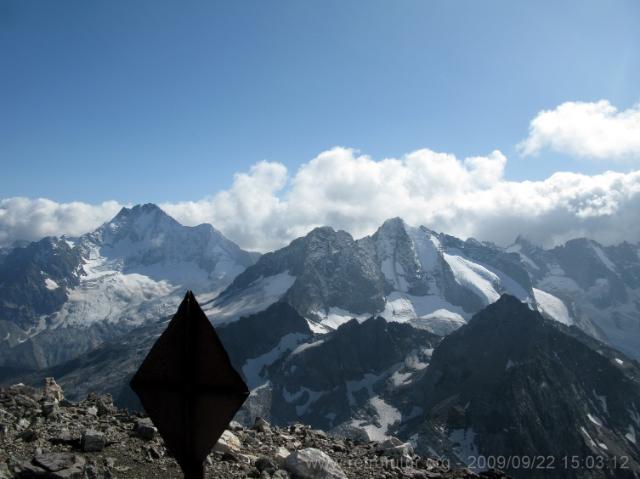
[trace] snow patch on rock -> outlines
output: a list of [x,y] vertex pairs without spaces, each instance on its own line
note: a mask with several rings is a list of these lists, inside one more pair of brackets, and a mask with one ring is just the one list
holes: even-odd
[[498,300],[501,294],[496,291],[496,287],[499,283],[499,277],[488,269],[461,256],[447,253],[443,253],[443,257],[450,267],[453,272],[456,282],[462,286],[469,289],[482,298],[486,305],[493,303]]
[[59,288],[59,285],[53,280],[49,278],[45,278],[44,283],[45,283],[45,287],[49,290],[55,290]]
[[351,424],[352,426],[363,429],[367,434],[370,440],[377,441],[383,441],[389,437],[388,432],[391,426],[399,422],[402,418],[400,411],[384,401],[378,395],[370,399],[368,404],[372,407],[375,412],[374,423],[367,420],[353,420]]
[[281,273],[266,277],[261,277],[253,282],[239,294],[224,298],[220,297],[212,302],[204,311],[217,323],[227,323],[248,315],[263,311],[276,302],[289,290],[297,278],[287,272]]
[[271,350],[255,358],[248,359],[242,367],[242,371],[247,381],[248,386],[252,389],[261,385],[266,381],[261,374],[263,368],[272,364],[286,353],[294,348],[301,342],[308,338],[308,335],[301,333],[289,333],[280,339],[279,343]]
[[551,294],[535,288],[533,290],[536,302],[543,313],[547,314],[548,316],[557,321],[568,326],[572,325],[574,323],[568,310],[563,301]]
[[453,450],[457,457],[465,464],[469,464],[473,459],[473,458],[478,456],[478,448],[475,440],[476,434],[471,427],[466,429],[455,429],[450,431],[449,438],[454,445]]

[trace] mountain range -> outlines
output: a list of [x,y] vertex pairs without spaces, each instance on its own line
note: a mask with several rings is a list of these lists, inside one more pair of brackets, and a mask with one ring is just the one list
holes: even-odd
[[[43,375],[54,375],[70,396],[81,397],[91,391],[110,392],[121,405],[139,407],[126,383],[166,324],[186,289],[192,289],[253,392],[237,418],[249,424],[258,414],[280,425],[299,420],[330,432],[378,440],[395,435],[412,442],[419,451],[469,464],[476,455],[529,455],[627,457],[630,472],[640,470],[636,434],[640,425],[640,368],[640,246],[627,244],[606,247],[582,238],[548,250],[519,238],[508,248],[409,226],[400,217],[386,221],[374,234],[360,239],[328,227],[317,228],[279,250],[260,255],[242,250],[211,226],[183,227],[153,204],[123,209],[116,217],[93,232],[77,238],[51,238],[2,250],[0,257],[0,373],[4,382],[40,382]],[[555,477],[623,477],[611,465],[596,472],[562,471]]]
[[167,215],[158,206],[148,204],[122,209],[117,216],[94,231],[77,238],[45,238],[37,242],[8,249],[0,259],[0,363],[6,367],[23,368],[45,367],[66,361],[149,320],[172,314],[187,288],[213,297],[231,282],[235,276],[254,263],[258,255],[243,250],[209,225],[185,227]]

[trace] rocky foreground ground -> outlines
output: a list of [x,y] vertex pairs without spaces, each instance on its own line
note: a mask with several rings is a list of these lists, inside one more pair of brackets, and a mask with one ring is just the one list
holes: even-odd
[[[90,395],[86,400],[76,403],[65,400],[61,388],[49,378],[42,389],[16,385],[0,390],[0,479],[17,477],[76,478],[179,478],[183,475],[150,420],[140,415],[117,409],[109,396]],[[299,478],[303,479],[384,478],[436,478],[507,477],[497,471],[488,471],[477,475],[465,469],[451,469],[444,463],[415,455],[410,445],[392,438],[382,443],[354,441],[350,439],[328,436],[323,432],[298,424],[283,428],[272,426],[259,417],[251,429],[232,422],[206,460],[206,476],[212,478]]]

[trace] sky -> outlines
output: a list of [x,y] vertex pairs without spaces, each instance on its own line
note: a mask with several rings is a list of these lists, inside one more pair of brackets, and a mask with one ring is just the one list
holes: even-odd
[[51,234],[81,234],[109,219],[121,206],[155,201],[184,224],[210,222],[245,247],[262,250],[278,247],[314,226],[327,224],[365,235],[387,216],[400,216],[457,234],[505,243],[521,233],[549,246],[583,234],[605,242],[640,241],[640,229],[624,226],[639,211],[640,119],[640,3],[633,1],[349,1],[192,1],[4,1],[0,2],[0,245]]

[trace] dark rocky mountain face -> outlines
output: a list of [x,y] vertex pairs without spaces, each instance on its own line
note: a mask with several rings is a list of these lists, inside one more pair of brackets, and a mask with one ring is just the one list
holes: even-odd
[[231,285],[207,307],[211,315],[230,322],[243,315],[257,312],[276,301],[286,301],[304,317],[316,323],[320,330],[331,330],[354,317],[361,319],[379,315],[389,320],[404,322],[410,321],[434,332],[448,332],[462,324],[470,315],[494,301],[505,291],[523,300],[534,302],[530,279],[519,258],[493,245],[480,243],[474,240],[463,241],[425,229],[408,227],[399,217],[384,223],[374,235],[355,241],[348,233],[327,228],[317,228],[306,236],[275,252],[266,254],[237,277]]
[[219,328],[219,335],[230,357],[240,372],[248,359],[259,357],[277,348],[282,339],[290,334],[298,339],[290,344],[311,338],[313,334],[306,320],[301,316],[288,304],[284,302],[278,302],[271,306],[263,312],[243,318],[242,319]]
[[67,288],[77,287],[82,271],[82,258],[78,250],[71,247],[65,240],[50,237],[21,247],[17,247],[7,251],[0,263],[0,321],[0,332],[4,336],[12,331],[12,326],[24,329],[37,328],[41,317],[51,314],[58,310],[68,298]]
[[[91,392],[99,391],[110,394],[120,406],[140,410],[140,404],[128,385],[129,381],[156,340],[166,327],[170,318],[163,318],[158,321],[153,321],[120,335],[115,339],[105,341],[73,359],[36,372],[8,370],[0,381],[5,384],[21,381],[31,384],[39,384],[42,377],[55,377],[72,399],[82,398]],[[292,349],[312,336],[307,323],[292,307],[285,303],[276,303],[260,314],[246,317],[237,322],[218,328],[217,332],[237,370],[243,373],[247,361],[266,355],[266,359],[252,377],[260,378],[261,369]],[[277,348],[283,337],[288,335],[293,339],[289,342],[285,341],[281,350]],[[269,354],[273,349],[277,354]]]
[[[536,456],[553,457],[554,470],[522,472],[510,470],[519,477],[624,477],[625,471],[615,469],[616,460],[623,457],[631,471],[640,471],[640,450],[636,441],[636,433],[640,427],[640,387],[637,364],[600,343],[586,338],[582,333],[568,334],[561,325],[548,321],[512,297],[505,296],[473,317],[468,324],[444,339],[434,353],[429,367],[410,393],[405,409],[417,402],[423,405],[425,413],[406,424],[402,431],[409,435],[416,434],[423,449],[440,443],[456,451],[459,458],[467,462],[466,456]],[[599,471],[573,471],[564,467],[564,457],[602,457],[607,467]]]
[[[476,292],[456,281],[455,273],[443,255],[444,250],[438,234],[424,227],[412,228],[406,225],[402,219],[394,218],[386,221],[372,236],[364,238],[358,241],[369,253],[377,265],[385,285],[384,292],[389,295],[406,293],[410,297],[437,297],[454,307],[458,306],[464,312],[472,312],[482,308],[486,299],[478,296]],[[464,246],[463,241],[453,247]]]
[[[551,294],[561,300],[569,324],[574,324],[592,336],[608,343],[631,357],[640,358],[640,246],[626,243],[615,246],[603,246],[592,240],[582,239],[572,240],[561,246],[546,251],[520,238],[509,250],[519,254],[532,279],[536,289]],[[537,295],[543,303],[544,298]]]
[[[264,416],[276,424],[287,424],[301,420],[315,427],[350,437],[379,440],[392,435],[409,441],[420,451],[428,451],[461,463],[473,463],[475,456],[553,456],[555,469],[542,472],[513,470],[514,477],[624,477],[625,472],[640,472],[640,451],[635,443],[640,421],[640,370],[637,363],[578,330],[548,320],[513,297],[505,296],[473,317],[467,324],[443,339],[424,330],[378,318],[361,321],[353,320],[324,335],[314,334],[306,320],[285,302],[278,302],[262,312],[216,328],[234,364],[254,390],[237,419],[250,425],[256,416]],[[30,376],[12,377],[9,382],[23,381],[38,384],[44,375],[57,377],[72,399],[82,397],[90,390],[106,391],[114,395],[118,404],[136,408],[136,401],[126,384],[167,322],[142,326],[116,341],[108,342],[75,360]],[[563,459],[572,456],[602,458],[610,469],[614,457],[621,458],[628,470],[601,469],[594,473],[566,470]]]
[[221,301],[238,294],[260,278],[266,278],[287,272],[296,279],[289,289],[283,292],[286,300],[300,312],[306,314],[336,306],[358,314],[368,314],[384,306],[384,282],[379,269],[369,254],[348,233],[325,227],[315,229],[306,236],[295,240],[288,246],[275,252],[266,254],[253,266],[241,273],[221,296]]
[[624,283],[628,288],[635,289],[640,288],[640,246],[625,242],[621,244],[610,246],[605,248],[606,254],[617,267],[617,272]]
[[[383,396],[394,389],[397,380],[407,383],[428,364],[432,350],[440,338],[424,330],[417,330],[407,324],[389,323],[380,318],[359,322],[354,320],[341,326],[334,332],[322,336],[314,335],[305,320],[288,303],[280,302],[263,311],[216,329],[234,365],[254,391],[240,417],[249,423],[255,415],[261,415],[283,424],[300,417],[314,426],[327,429],[336,428],[351,418],[365,408],[373,395]],[[118,404],[136,409],[140,406],[128,387],[129,381],[153,343],[167,325],[166,321],[144,325],[73,360],[36,373],[8,375],[4,383],[20,381],[37,384],[44,375],[55,377],[72,398],[80,398],[92,391],[104,391],[112,395]]]
[[[354,320],[340,326],[335,332],[303,342],[265,368],[265,383],[248,401],[243,418],[248,421],[253,415],[261,414],[278,423],[287,423],[298,418],[319,428],[379,439],[384,438],[394,420],[386,417],[388,411],[396,412],[383,399],[396,388],[396,382],[400,380],[407,382],[428,363],[431,351],[440,338],[424,330],[416,330],[407,324],[389,323],[381,318],[372,318],[361,323]],[[352,425],[356,418],[358,423],[370,425],[370,437],[365,428]]]
[[493,244],[479,242],[473,239],[463,240],[441,233],[437,233],[425,227],[410,227],[400,217],[386,221],[374,235],[358,241],[364,245],[371,244],[375,250],[375,261],[379,265],[387,283],[386,294],[396,291],[416,296],[431,295],[441,297],[453,306],[457,306],[467,313],[475,313],[495,300],[506,291],[523,300],[532,299],[531,281],[527,272],[519,260]]
[[313,231],[306,239],[302,253],[303,261],[302,270],[292,271],[299,279],[287,293],[287,298],[299,311],[306,312],[325,309],[329,306],[336,306],[358,314],[369,314],[382,306],[384,291],[382,279],[374,261],[351,236],[344,232],[335,232],[329,228],[321,228]]
[[36,371],[52,364],[61,364],[80,355],[84,352],[93,350],[104,342],[128,333],[132,329],[125,325],[117,324],[113,325],[100,323],[96,323],[86,327],[65,327],[46,330],[33,337],[8,348],[0,349],[0,361],[6,368],[23,371]]
[[[424,269],[421,261],[416,253],[412,238],[404,222],[399,218],[394,218],[384,222],[378,230],[370,237],[364,238],[360,241],[369,251],[371,256],[376,258],[381,271],[386,268],[389,273],[385,278],[385,292],[390,292],[396,289],[405,289],[407,293],[414,295],[424,295],[430,293],[436,293],[441,290],[444,281],[443,277],[447,271],[440,270],[434,271],[431,276]],[[424,229],[425,237],[429,234],[429,230]]]

